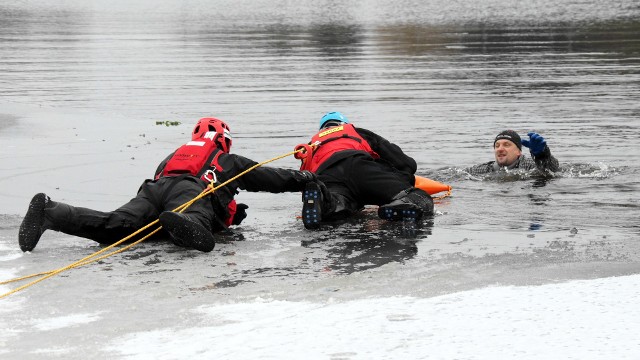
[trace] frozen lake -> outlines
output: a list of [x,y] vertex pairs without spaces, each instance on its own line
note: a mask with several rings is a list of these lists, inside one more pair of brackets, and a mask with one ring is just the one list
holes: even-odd
[[[228,121],[235,137],[232,151],[260,162],[287,152],[313,135],[321,115],[328,111],[342,111],[356,125],[376,132],[400,146],[418,161],[418,173],[454,186],[453,196],[436,203],[437,215],[416,227],[380,221],[371,208],[349,222],[308,232],[296,218],[301,209],[300,194],[239,194],[237,200],[249,204],[249,215],[233,236],[222,237],[213,252],[205,254],[176,248],[168,242],[145,242],[125,253],[62,274],[0,300],[0,357],[9,359],[156,358],[258,358],[369,359],[373,358],[478,359],[513,358],[634,359],[640,352],[640,289],[640,158],[635,141],[640,135],[640,9],[636,1],[533,1],[516,5],[504,0],[457,1],[181,1],[173,0],[95,3],[24,0],[0,8],[0,281],[59,268],[101,249],[88,240],[48,231],[32,253],[22,254],[17,245],[17,231],[30,199],[38,191],[74,205],[110,211],[132,198],[143,179],[152,176],[158,162],[186,140],[197,118],[214,115]],[[543,135],[563,168],[552,180],[528,175],[474,178],[461,169],[493,158],[491,146],[495,134],[508,127],[524,135],[533,129]],[[290,156],[272,165],[296,169],[297,161]],[[25,282],[0,286],[2,294]],[[180,121],[179,126],[164,126],[165,121]]]

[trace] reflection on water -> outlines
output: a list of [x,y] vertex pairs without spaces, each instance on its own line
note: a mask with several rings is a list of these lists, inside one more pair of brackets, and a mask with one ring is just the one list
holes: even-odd
[[413,221],[399,222],[388,222],[375,218],[368,210],[364,213],[346,222],[323,226],[321,231],[313,239],[302,241],[302,247],[321,250],[318,254],[324,258],[325,271],[332,271],[338,274],[349,274],[356,272],[379,267],[392,262],[398,262],[403,263],[417,255],[417,247],[416,242],[426,240],[431,233],[434,221],[431,217],[417,222]]

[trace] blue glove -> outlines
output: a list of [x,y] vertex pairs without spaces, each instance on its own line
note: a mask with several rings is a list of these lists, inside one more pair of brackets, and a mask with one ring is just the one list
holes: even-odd
[[544,151],[546,147],[546,140],[540,135],[534,132],[530,132],[527,134],[531,140],[521,140],[522,145],[530,149],[531,154],[534,156],[540,155]]

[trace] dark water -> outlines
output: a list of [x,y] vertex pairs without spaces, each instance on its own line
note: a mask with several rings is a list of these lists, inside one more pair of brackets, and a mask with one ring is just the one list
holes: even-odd
[[[10,117],[3,117],[2,134],[7,137],[32,136],[35,129],[55,128],[66,145],[55,158],[69,151],[63,164],[42,170],[28,168],[47,157],[37,143],[25,144],[33,150],[20,151],[20,146],[11,144],[2,157],[1,193],[12,199],[4,212],[20,214],[36,186],[30,179],[43,176],[63,182],[60,196],[116,206],[130,197],[126,186],[134,187],[151,172],[160,158],[183,140],[184,134],[198,117],[213,114],[229,121],[236,136],[235,151],[260,161],[285,152],[311,135],[322,112],[340,109],[358,125],[376,131],[401,146],[418,160],[420,173],[453,185],[454,197],[443,204],[437,227],[494,230],[515,229],[559,232],[582,227],[623,234],[630,241],[638,238],[640,160],[634,140],[640,135],[639,107],[640,87],[640,10],[637,2],[536,1],[515,5],[507,1],[488,1],[477,4],[438,1],[358,2],[204,2],[175,1],[97,4],[24,1],[0,6],[0,95],[9,116],[12,106],[29,105],[49,114],[32,116],[32,128],[11,127]],[[474,179],[458,169],[491,159],[491,138],[503,128],[541,132],[564,167],[555,179],[541,180],[527,176]],[[89,182],[86,191],[73,194],[77,187],[68,179],[69,167],[81,173],[95,162],[110,175],[121,171],[113,153],[124,151],[129,164],[113,189],[107,184],[107,200],[91,188],[104,178],[81,174],[78,183]],[[73,145],[75,137],[84,136],[84,142],[98,139],[107,144],[97,152]],[[184,126],[168,131],[154,122],[167,120],[182,121]],[[59,113],[72,110],[82,112],[77,123]],[[16,199],[15,181],[26,184]],[[280,166],[296,166],[292,159]]]
[[[634,142],[640,134],[640,7],[637,2],[533,1],[523,5],[500,0],[477,3],[442,1],[349,2],[227,1],[152,1],[90,4],[80,1],[23,1],[0,5],[0,98],[5,107],[0,133],[4,138],[0,182],[4,213],[20,215],[33,192],[59,190],[58,197],[109,209],[127,200],[139,182],[149,174],[160,159],[182,141],[197,117],[213,114],[229,121],[236,137],[234,151],[260,161],[287,151],[311,135],[322,113],[340,109],[359,126],[374,130],[401,146],[419,161],[419,173],[452,184],[455,196],[442,203],[435,227],[474,230],[566,231],[584,228],[604,234],[616,234],[629,241],[638,241],[640,155]],[[527,175],[478,179],[459,171],[463,167],[492,159],[491,138],[503,128],[513,128],[523,134],[534,129],[545,136],[564,169],[554,179],[542,180]],[[185,124],[174,129],[155,125],[167,119]],[[46,145],[33,137],[52,135]],[[296,167],[292,158],[280,166]],[[15,110],[23,105],[38,110]],[[71,170],[78,179],[68,178]]]

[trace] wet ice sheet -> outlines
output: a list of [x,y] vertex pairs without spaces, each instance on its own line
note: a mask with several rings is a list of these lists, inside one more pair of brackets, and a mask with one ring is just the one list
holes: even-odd
[[[593,279],[637,272],[638,249],[614,238],[601,243],[591,241],[597,234],[542,232],[531,238],[519,231],[494,233],[437,226],[444,215],[435,219],[434,229],[425,224],[414,239],[397,237],[396,230],[368,213],[349,223],[315,232],[301,230],[284,209],[272,218],[266,204],[269,196],[258,196],[251,201],[259,215],[240,230],[246,240],[220,242],[210,255],[176,248],[169,242],[140,244],[133,250],[58,276],[4,299],[0,326],[9,329],[0,336],[7,358],[34,359],[45,354],[75,360],[90,351],[97,358],[172,358],[185,355],[226,358],[297,358],[305,352],[311,358],[419,358],[426,353],[438,358],[494,358],[499,355],[534,359],[540,354],[559,354],[564,358],[622,357],[637,351],[637,345],[629,337],[638,332],[638,276]],[[2,275],[15,276],[68,264],[99,249],[92,241],[50,232],[33,253],[21,253],[15,244],[15,232],[21,217],[6,217],[0,236],[4,257]],[[553,243],[559,235],[567,241]],[[13,286],[1,286],[3,292]]]
[[101,350],[138,359],[169,359],[179,357],[206,357],[226,359],[250,359],[258,357],[264,359],[367,359],[376,358],[399,359],[442,359],[463,358],[484,359],[507,358],[530,359],[552,358],[575,359],[632,358],[640,352],[640,342],[637,336],[640,329],[640,275],[528,287],[494,287],[425,299],[401,297],[365,299],[334,303],[330,302],[320,303],[261,300],[246,303],[203,305],[195,309],[185,309],[175,317],[196,318],[194,327],[180,321],[165,327],[119,336]]
[[[250,301],[220,302],[213,300],[195,305],[187,299],[169,314],[150,316],[156,304],[167,310],[165,300],[157,299],[158,304],[128,301],[106,307],[111,311],[87,312],[72,305],[65,315],[54,313],[39,316],[18,331],[15,324],[2,322],[4,330],[0,337],[4,354],[10,358],[35,359],[41,356],[82,359],[89,351],[94,358],[171,359],[178,357],[214,357],[222,359],[250,359],[258,357],[266,359],[363,359],[378,358],[401,359],[443,359],[458,358],[493,359],[501,357],[527,359],[552,358],[575,359],[632,358],[640,351],[636,334],[640,331],[640,276],[634,275],[527,287],[497,286],[428,298],[402,297],[377,297],[342,301],[330,297],[320,302],[276,300],[258,297]],[[22,336],[37,339],[28,346],[14,346]],[[93,341],[96,332],[102,334],[98,341]],[[3,316],[11,310],[3,305]],[[20,300],[12,299],[8,305]]]
[[99,313],[78,313],[44,319],[34,319],[32,324],[35,330],[38,330],[44,332],[51,330],[68,328],[90,323],[99,319]]

